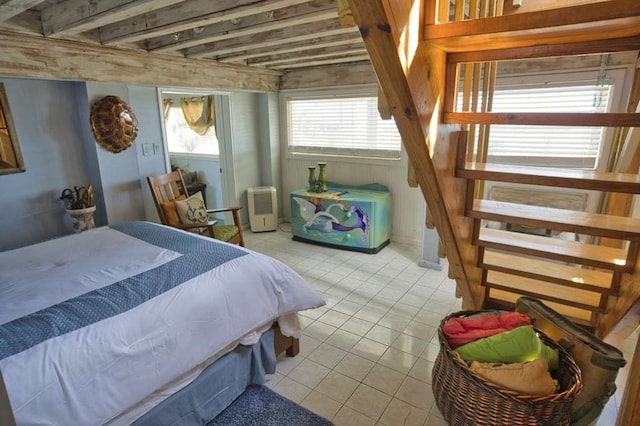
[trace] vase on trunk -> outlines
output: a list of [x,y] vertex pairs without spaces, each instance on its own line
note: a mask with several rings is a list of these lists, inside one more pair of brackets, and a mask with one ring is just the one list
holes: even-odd
[[311,192],[315,192],[317,183],[315,176],[315,167],[311,166],[307,168],[309,169],[308,183],[308,191]]
[[326,192],[328,188],[327,184],[327,180],[326,169],[327,163],[325,162],[319,162],[318,165],[319,169],[318,182],[318,188],[319,192]]

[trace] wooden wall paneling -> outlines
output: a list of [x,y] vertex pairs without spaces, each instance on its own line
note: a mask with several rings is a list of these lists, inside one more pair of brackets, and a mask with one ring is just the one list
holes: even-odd
[[[469,252],[474,250],[470,243],[463,247],[456,242],[456,238],[471,241],[471,227],[469,220],[464,217],[464,192],[452,190],[456,180],[459,187],[464,180],[454,179],[455,155],[451,155],[449,139],[456,126],[439,126],[439,118],[444,100],[443,94],[445,81],[446,58],[444,52],[430,48],[421,43],[416,50],[408,51],[394,39],[385,8],[391,8],[391,3],[381,0],[364,3],[353,0],[349,0],[350,7],[358,24],[380,82],[388,96],[396,122],[403,138],[403,143],[415,170],[423,195],[431,209],[438,233],[446,249],[452,273],[456,276],[465,307],[471,308],[482,306],[482,296],[477,289],[470,286],[469,282],[478,282],[479,269],[467,260],[475,257]],[[400,10],[392,9],[394,22],[398,22]],[[411,7],[410,1],[406,8],[416,14],[422,12]],[[413,23],[411,16],[407,16],[403,21]],[[447,181],[446,185],[438,181],[444,177]]]
[[73,42],[61,40],[37,38],[12,33],[0,32],[0,37],[3,41],[0,45],[0,75],[22,78],[34,78],[60,80],[96,81],[129,84],[143,84],[187,87],[268,91],[278,91],[281,72],[224,64],[217,64],[211,61],[189,60],[175,56],[151,55],[138,51],[83,45]]

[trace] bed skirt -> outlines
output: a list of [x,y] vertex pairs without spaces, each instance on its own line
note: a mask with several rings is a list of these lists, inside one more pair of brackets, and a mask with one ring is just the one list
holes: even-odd
[[239,345],[233,350],[209,366],[190,384],[174,394],[148,412],[133,423],[137,426],[154,426],[160,424],[206,424],[221,412],[242,393],[249,384],[263,384],[265,380],[265,374],[274,374],[276,364],[276,355],[274,349],[274,330],[270,329],[263,333],[259,341],[252,346]]

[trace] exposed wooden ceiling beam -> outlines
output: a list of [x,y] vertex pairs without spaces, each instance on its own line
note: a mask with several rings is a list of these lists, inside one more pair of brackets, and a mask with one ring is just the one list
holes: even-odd
[[272,13],[263,13],[246,17],[240,20],[225,21],[203,27],[198,31],[190,31],[182,33],[177,39],[172,35],[158,37],[147,41],[147,47],[149,51],[157,52],[182,49],[236,37],[244,36],[298,25],[311,23],[321,20],[336,18],[336,12],[331,0],[322,0],[321,3],[326,7],[318,8],[315,4],[310,3],[277,10]]
[[281,77],[280,84],[280,90],[317,87],[325,87],[339,85],[376,85],[378,82],[371,63],[369,61],[352,64],[347,64],[329,65],[321,67],[305,68],[295,69],[286,73]]
[[423,38],[432,45],[449,52],[465,52],[469,51],[532,46],[543,44],[551,44],[585,41],[607,38],[619,38],[640,35],[640,3],[635,0],[617,0],[557,9],[447,23],[424,26]]
[[142,84],[207,88],[251,90],[258,91],[278,91],[280,72],[271,70],[216,63],[211,61],[187,59],[163,54],[149,55],[147,52],[89,45],[65,40],[36,37],[0,31],[0,75],[13,77],[58,80],[96,81],[129,84]]
[[222,55],[217,57],[218,62],[234,62],[271,55],[276,55],[294,52],[300,52],[305,50],[337,46],[358,42],[363,43],[359,33],[340,34],[324,37],[319,37],[302,41],[289,43],[285,45],[270,45],[266,47],[255,49],[245,48],[245,50],[240,52],[235,52],[228,55]]
[[149,13],[105,26],[100,29],[102,44],[112,44],[124,41],[136,41],[178,32],[227,20],[239,19],[252,15],[304,3],[309,0],[219,0],[215,1],[207,0],[190,0]]
[[57,37],[73,33],[78,33],[146,13],[150,11],[182,2],[182,0],[105,0],[98,1],[89,0],[67,0],[41,10],[42,29],[44,36]]
[[0,2],[0,22],[5,21],[43,2],[43,0],[7,0]]
[[303,53],[295,52],[258,57],[247,61],[247,65],[252,66],[269,66],[278,64],[289,63],[302,60],[309,60],[318,58],[328,58],[343,55],[361,55],[367,51],[364,44],[360,42],[337,46],[309,49]]
[[184,50],[185,57],[197,58],[214,57],[221,55],[227,55],[231,53],[247,50],[247,46],[254,48],[266,47],[275,44],[283,44],[325,36],[357,32],[357,28],[343,28],[340,24],[337,18],[335,19],[320,21],[314,23],[265,32],[209,44],[207,44]]

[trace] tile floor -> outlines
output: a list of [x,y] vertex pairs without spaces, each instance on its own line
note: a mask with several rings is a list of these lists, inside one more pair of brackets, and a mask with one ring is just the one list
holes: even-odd
[[[292,241],[287,224],[282,224],[279,231],[262,233],[244,233],[247,247],[281,260],[306,278],[312,286],[324,296],[327,302],[326,306],[301,313],[303,332],[300,344],[300,354],[293,358],[279,357],[276,374],[269,377],[267,385],[279,393],[341,426],[376,425],[446,425],[434,402],[431,386],[431,370],[438,351],[437,327],[444,316],[460,309],[460,300],[454,297],[455,282],[447,278],[446,260],[442,271],[426,269],[417,265],[420,255],[420,247],[393,243],[375,255],[333,249]],[[619,391],[610,401],[598,422],[598,426],[613,425],[621,395]],[[632,354],[635,342],[630,343],[622,333],[633,334],[632,323],[615,335]]]

